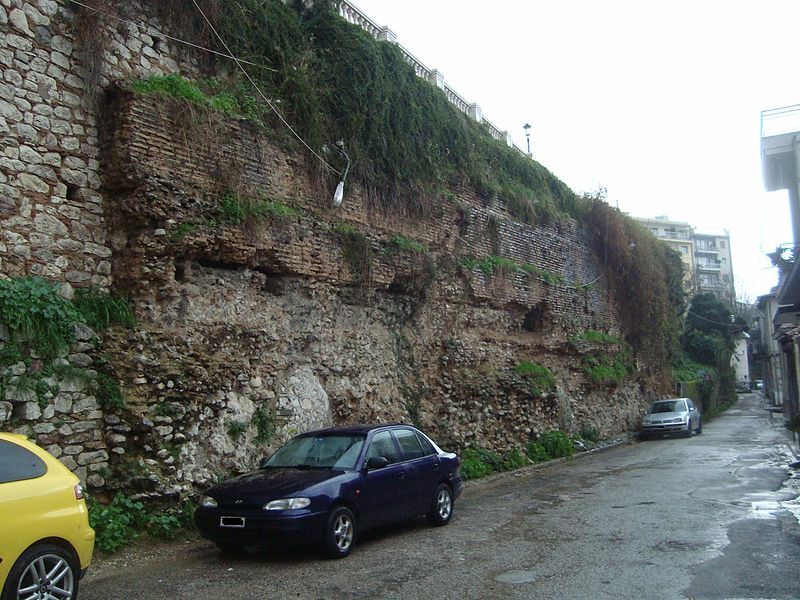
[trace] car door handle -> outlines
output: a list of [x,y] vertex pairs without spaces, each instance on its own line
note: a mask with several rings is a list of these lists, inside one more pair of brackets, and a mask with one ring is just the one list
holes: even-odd
[[440,466],[438,463],[433,465],[433,469],[434,471],[438,471],[440,470]]
[[407,476],[406,475],[405,471],[401,471],[398,475],[398,479],[403,479]]

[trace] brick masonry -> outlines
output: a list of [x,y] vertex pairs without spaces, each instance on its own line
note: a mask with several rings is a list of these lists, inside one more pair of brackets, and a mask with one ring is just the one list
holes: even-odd
[[[570,220],[539,228],[516,222],[499,201],[484,200],[467,188],[452,189],[439,197],[431,214],[420,217],[377,209],[357,186],[348,185],[344,206],[336,210],[329,203],[335,181],[324,178],[302,149],[275,140],[249,123],[224,117],[174,99],[134,94],[124,82],[133,78],[176,72],[196,77],[203,59],[179,50],[151,30],[160,28],[145,2],[129,3],[131,14],[144,15],[149,31],[110,21],[99,89],[86,90],[89,76],[73,33],[75,15],[64,2],[51,0],[0,0],[0,63],[4,68],[0,92],[0,222],[0,272],[6,276],[39,274],[59,284],[68,298],[75,288],[92,285],[130,294],[140,323],[133,331],[113,330],[105,336],[102,351],[121,381],[127,407],[117,412],[91,407],[95,432],[77,455],[95,466],[80,473],[111,475],[91,481],[95,486],[126,487],[145,497],[187,493],[231,471],[241,471],[295,432],[332,423],[383,420],[414,421],[453,448],[474,444],[506,450],[547,429],[593,426],[606,436],[634,426],[646,401],[638,378],[617,387],[593,388],[582,371],[579,349],[567,338],[592,328],[619,334],[619,318],[605,286],[603,266],[578,223]],[[54,412],[21,412],[19,400],[0,405],[0,425],[11,422],[63,456],[76,451],[75,427],[65,429]],[[296,212],[285,216],[269,215],[232,226],[220,218],[219,201],[227,190],[282,203]],[[526,359],[550,367],[558,383],[557,392],[539,397],[509,383],[514,365]],[[463,265],[466,258],[481,260],[496,254],[561,277],[550,283],[522,271],[490,274]],[[342,222],[364,235],[355,261]],[[397,235],[425,245],[424,254],[397,246]]]

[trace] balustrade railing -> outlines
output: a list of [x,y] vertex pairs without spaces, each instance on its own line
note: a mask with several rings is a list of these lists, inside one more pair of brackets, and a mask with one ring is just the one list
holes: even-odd
[[339,15],[350,23],[360,27],[375,39],[396,44],[408,64],[412,66],[417,76],[442,89],[448,101],[461,111],[477,122],[483,124],[491,135],[496,139],[501,140],[524,155],[529,155],[525,151],[514,143],[508,131],[501,130],[482,115],[482,111],[477,104],[468,101],[445,82],[441,74],[437,70],[428,68],[424,63],[396,41],[396,35],[386,26],[381,26],[374,21],[349,0],[340,0],[339,5]]

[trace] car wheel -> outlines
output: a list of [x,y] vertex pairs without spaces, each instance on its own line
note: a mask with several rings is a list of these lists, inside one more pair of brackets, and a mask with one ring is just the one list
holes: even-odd
[[356,521],[353,512],[349,509],[342,506],[338,506],[330,514],[326,526],[324,538],[324,548],[328,556],[332,558],[343,558],[350,554],[356,535]]
[[690,418],[687,423],[687,428],[685,432],[683,433],[683,437],[690,438],[692,434],[692,430],[693,432]]
[[452,493],[449,487],[445,484],[440,484],[436,489],[433,502],[432,509],[427,515],[428,521],[435,526],[443,526],[449,523],[453,514],[453,502]]
[[700,418],[698,422],[698,426],[695,432],[698,435],[702,434],[702,418]]
[[51,544],[37,544],[24,552],[16,561],[9,572],[2,596],[2,600],[18,600],[30,598],[57,598],[67,600],[77,599],[80,573],[76,558],[64,548]]

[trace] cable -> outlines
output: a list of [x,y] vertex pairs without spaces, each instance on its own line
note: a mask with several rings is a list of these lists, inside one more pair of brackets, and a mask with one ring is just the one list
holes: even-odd
[[332,172],[341,176],[341,172],[332,167],[327,161],[306,143],[302,138],[285,119],[264,94],[246,70],[242,65],[242,61],[234,55],[224,40],[213,25],[197,2],[196,0],[191,0],[204,19],[214,34],[246,77],[262,98],[283,123],[302,144],[326,167]]
[[[215,50],[172,36],[162,32],[149,25],[142,25],[135,22],[101,10],[83,3],[78,0],[68,0],[72,3],[112,19],[135,27],[143,31],[156,33],[160,37],[201,50],[229,59],[236,60],[233,56],[225,54]],[[270,71],[277,72],[276,69],[248,61],[242,60],[243,63]]]

